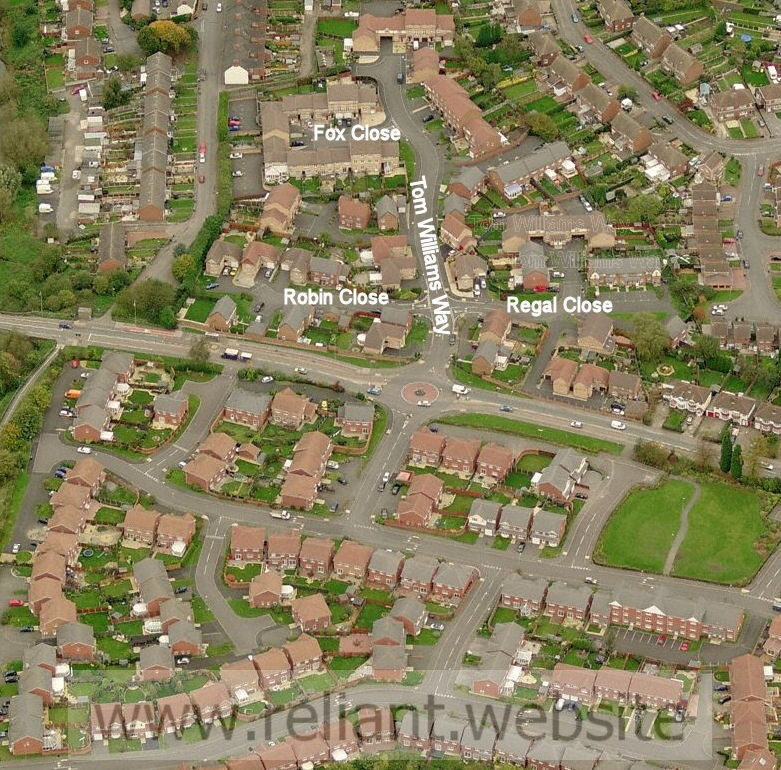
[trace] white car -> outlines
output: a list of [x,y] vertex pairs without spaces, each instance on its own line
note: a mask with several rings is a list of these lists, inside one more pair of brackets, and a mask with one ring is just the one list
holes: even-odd
[[295,373],[299,374],[304,375],[308,374],[308,369],[301,367],[296,367],[295,369]]
[[92,450],[90,447],[86,446],[79,446],[76,451],[81,454],[91,454]]
[[274,381],[274,377],[268,375],[261,378],[261,383],[266,384]]
[[230,159],[242,159],[243,157],[243,153],[241,152],[233,152],[229,154]]
[[579,429],[583,427],[583,423],[580,421],[574,420],[570,422],[570,427]]
[[69,409],[60,409],[59,411],[59,415],[63,417],[70,417],[71,413]]
[[216,10],[218,13],[222,11],[222,5],[221,3],[217,3]]
[[80,374],[80,378],[85,379],[87,379],[90,375],[90,373],[88,372],[83,372]]
[[770,471],[774,470],[774,465],[770,463],[764,462],[760,462],[760,465],[765,469]]
[[237,170],[232,172],[232,177],[236,178],[239,177],[243,177],[244,175],[243,171],[239,170]]
[[426,400],[421,400],[417,401],[417,406],[422,407],[430,407],[431,405],[430,401]]
[[19,543],[14,543],[11,550],[12,554],[18,554],[20,550],[21,547]]

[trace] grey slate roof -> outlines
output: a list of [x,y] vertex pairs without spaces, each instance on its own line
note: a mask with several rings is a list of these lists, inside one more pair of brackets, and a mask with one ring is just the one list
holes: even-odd
[[232,390],[224,406],[253,414],[262,414],[268,411],[271,399],[267,394],[256,393],[239,388]]
[[567,144],[561,140],[544,145],[532,153],[508,164],[499,166],[494,171],[503,184],[507,184],[524,177],[531,176],[550,165],[560,162],[570,157],[571,152]]
[[43,701],[40,695],[24,693],[11,698],[9,709],[9,719],[8,738],[11,746],[18,741],[29,737],[43,741]]
[[160,411],[170,413],[178,412],[182,403],[186,403],[188,399],[187,395],[180,391],[174,391],[168,394],[164,393],[157,394],[154,399],[153,406],[155,411]]
[[142,671],[147,668],[153,666],[162,666],[167,667],[173,670],[174,666],[173,654],[169,646],[157,644],[142,647],[140,654],[140,667]]
[[422,622],[426,617],[428,612],[425,604],[421,601],[413,597],[401,597],[395,601],[390,613],[390,617],[395,618],[400,618],[404,617],[412,620],[416,622]]
[[364,422],[372,423],[374,417],[374,409],[372,405],[368,404],[357,404],[351,403],[341,406],[338,410],[338,417],[347,421]]
[[233,299],[229,295],[225,295],[217,301],[209,315],[211,316],[219,313],[226,321],[230,321],[235,315],[237,307]]
[[424,556],[415,556],[405,561],[402,571],[402,579],[411,580],[417,582],[430,582],[438,566],[438,561],[432,557]]
[[[25,668],[44,665],[52,667],[56,666],[56,650],[54,646],[42,642],[31,647],[26,648],[23,653],[23,663]],[[65,626],[60,626],[58,633],[62,630]]]
[[543,578],[539,578],[525,577],[518,574],[513,574],[505,580],[502,586],[502,595],[516,596],[538,602],[541,602],[549,583]]
[[390,616],[385,616],[378,619],[373,623],[371,633],[372,639],[379,639],[385,637],[389,637],[403,647],[406,643],[406,633],[402,623],[398,620]]
[[399,563],[403,561],[403,555],[395,551],[387,551],[383,549],[376,549],[371,557],[368,568],[370,570],[375,570],[386,573],[395,573]]
[[57,645],[61,647],[66,644],[82,644],[94,647],[96,646],[94,631],[92,627],[84,623],[78,622],[71,622],[63,625],[58,628],[56,633]]

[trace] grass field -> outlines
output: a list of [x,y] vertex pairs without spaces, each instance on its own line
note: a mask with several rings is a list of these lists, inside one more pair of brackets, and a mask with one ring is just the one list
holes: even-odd
[[671,545],[680,527],[680,517],[684,502],[690,500],[693,493],[692,485],[684,481],[671,481],[652,489],[639,489],[632,492],[612,514],[600,537],[594,559],[600,563],[612,566],[656,572],[661,572]]
[[214,307],[215,302],[210,299],[197,298],[192,304],[187,311],[186,318],[187,320],[204,323]]
[[716,483],[702,483],[700,498],[689,513],[689,529],[676,558],[672,574],[676,576],[728,584],[739,584],[747,582],[762,565],[764,558],[756,546],[767,533],[767,527],[761,512],[759,499],[750,491]]
[[562,445],[569,446],[588,452],[607,452],[619,455],[623,448],[622,444],[567,431],[538,425],[533,423],[492,415],[474,413],[442,418],[437,423],[477,428],[523,436]]

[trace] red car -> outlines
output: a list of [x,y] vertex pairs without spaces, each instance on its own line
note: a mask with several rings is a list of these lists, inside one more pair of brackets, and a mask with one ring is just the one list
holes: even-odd
[[199,183],[202,184],[205,182],[205,177],[202,173],[198,178]]
[[584,42],[588,44],[592,44],[593,40],[590,35],[584,33],[583,38]]
[[657,91],[653,91],[652,93],[652,97],[656,102],[661,101],[662,97],[660,93]]
[[689,642],[685,641],[680,645],[680,650],[684,652],[688,651],[689,647]]
[[23,607],[25,604],[25,602],[19,599],[12,599],[8,601],[8,606],[11,607]]
[[534,287],[534,292],[538,293],[542,293],[547,291],[547,287],[540,285]]
[[660,635],[657,639],[657,645],[660,646],[664,645],[666,643],[667,639],[666,635]]

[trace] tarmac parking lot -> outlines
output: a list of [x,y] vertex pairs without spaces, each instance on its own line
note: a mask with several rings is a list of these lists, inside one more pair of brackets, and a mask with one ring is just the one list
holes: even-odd
[[233,190],[234,196],[237,200],[259,198],[263,196],[264,190],[262,183],[262,155],[258,153],[243,153],[243,158],[231,160],[232,173],[240,172],[242,176],[234,176],[233,181]]

